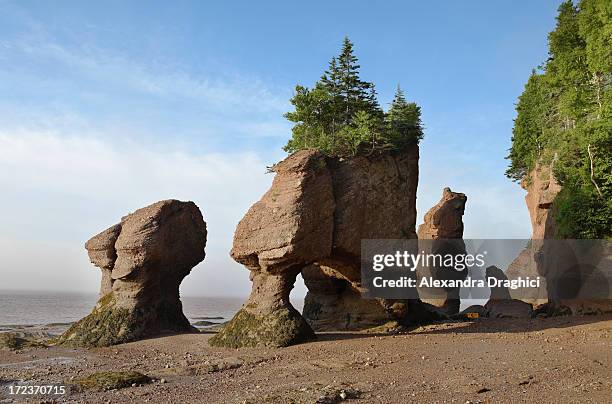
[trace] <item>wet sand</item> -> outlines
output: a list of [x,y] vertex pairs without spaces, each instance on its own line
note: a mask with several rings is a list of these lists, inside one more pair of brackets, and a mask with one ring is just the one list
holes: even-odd
[[97,371],[108,370],[135,370],[156,379],[151,384],[108,391],[78,391],[54,398],[59,402],[119,403],[126,402],[178,403],[186,402],[219,403],[305,403],[343,401],[359,403],[464,402],[609,402],[612,395],[612,315],[521,320],[491,319],[424,326],[396,335],[376,335],[365,333],[323,333],[313,342],[281,349],[257,348],[229,349],[209,347],[207,341],[213,333],[166,336],[112,347],[87,350],[56,347],[46,348],[27,348],[18,352],[0,351],[0,400],[16,400],[7,394],[7,386],[18,379],[33,384],[68,383]]

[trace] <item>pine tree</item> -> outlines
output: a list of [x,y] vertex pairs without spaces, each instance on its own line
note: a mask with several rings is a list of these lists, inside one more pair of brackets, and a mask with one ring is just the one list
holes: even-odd
[[582,118],[590,99],[589,76],[586,61],[586,43],[579,33],[578,16],[578,9],[570,0],[560,4],[556,28],[549,35],[549,59],[546,65],[547,77],[549,84],[558,97],[557,109],[563,129],[569,129],[575,127],[577,120]]
[[350,124],[354,116],[357,111],[365,111],[372,114],[380,109],[376,100],[371,99],[371,92],[374,88],[374,84],[361,80],[359,73],[360,66],[357,58],[353,53],[353,45],[349,38],[345,36],[341,53],[338,57],[339,82],[340,84],[343,109],[343,116],[344,124]]
[[337,134],[342,124],[341,120],[339,117],[343,110],[343,99],[341,93],[341,88],[342,84],[340,80],[340,73],[336,57],[333,57],[329,63],[329,67],[324,73],[316,86],[320,87],[326,91],[329,95],[329,101],[327,105],[322,106],[330,116],[328,132],[331,136],[332,151],[335,147]]
[[369,154],[386,149],[399,150],[418,141],[423,137],[420,119],[420,109],[415,103],[407,103],[403,95],[392,104],[389,117],[392,124],[387,124],[385,114],[379,104],[374,84],[361,80],[359,73],[360,68],[357,57],[353,54],[353,43],[345,37],[340,55],[331,59],[327,69],[312,89],[301,86],[296,86],[295,94],[290,101],[296,110],[285,114],[286,118],[295,124],[292,129],[292,137],[283,149],[290,153],[307,148],[315,148],[327,155],[336,157],[353,156],[360,153]]
[[398,84],[395,95],[388,112],[386,115],[386,120],[388,127],[387,143],[397,146],[403,147],[409,144],[416,143],[422,139],[423,133],[420,115],[420,108],[414,103],[408,103],[402,90]]
[[512,146],[507,158],[512,162],[506,172],[506,176],[515,180],[520,181],[528,174],[542,154],[545,142],[544,135],[551,107],[550,98],[550,89],[544,76],[533,70],[523,92],[519,97],[516,107],[517,115],[512,132]]
[[591,76],[589,83],[592,87],[596,108],[595,119],[602,119],[612,116],[612,21],[612,4],[602,0],[584,0],[579,3],[580,10],[578,16],[579,33],[586,43],[586,60]]

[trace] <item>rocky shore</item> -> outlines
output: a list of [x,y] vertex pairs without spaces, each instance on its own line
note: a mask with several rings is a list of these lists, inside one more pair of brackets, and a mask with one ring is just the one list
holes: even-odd
[[[251,207],[236,228],[230,256],[249,271],[253,291],[229,322],[202,317],[192,324],[185,315],[179,293],[180,283],[205,256],[207,229],[200,209],[192,202],[163,200],[124,216],[121,221],[91,238],[85,245],[92,263],[101,270],[100,298],[91,313],[74,324],[24,329],[0,335],[0,401],[7,402],[29,398],[14,393],[15,386],[63,386],[62,394],[31,399],[79,402],[335,403],[350,400],[385,403],[422,402],[497,402],[512,397],[515,402],[559,401],[606,401],[612,386],[611,314],[608,306],[595,310],[576,309],[553,295],[555,255],[538,244],[531,253],[520,253],[508,273],[492,265],[486,269],[487,275],[506,282],[517,274],[536,273],[549,278],[547,299],[514,299],[506,287],[493,288],[489,302],[460,311],[459,286],[445,286],[432,296],[421,294],[412,299],[362,299],[361,241],[371,239],[419,239],[436,254],[465,252],[463,216],[468,196],[445,188],[439,202],[429,210],[416,233],[416,193],[419,155],[417,146],[401,152],[343,159],[329,158],[314,150],[300,150],[271,168],[275,175],[271,188]],[[535,236],[547,237],[549,194],[556,192],[549,180],[531,186],[528,198]],[[301,273],[308,291],[302,312],[293,307],[288,296]],[[440,280],[449,268],[416,268],[416,276]],[[449,279],[464,280],[465,274],[454,270]]]
[[[416,327],[396,334],[380,334],[364,332],[322,332],[315,341],[283,348],[249,348],[233,349],[212,347],[207,343],[214,333],[169,335],[105,348],[29,347],[13,350],[0,349],[0,401],[5,402],[22,402],[26,397],[8,396],[6,386],[18,383],[30,385],[56,384],[69,386],[69,394],[53,398],[58,402],[245,403],[330,403],[347,401],[377,403],[430,402],[500,402],[512,397],[512,402],[607,402],[612,388],[612,315],[524,319],[483,319],[470,322],[460,321]],[[147,377],[120,388],[121,377],[131,376],[126,372],[136,372]],[[43,397],[29,397],[32,402],[41,402]],[[91,381],[100,380],[100,386]]]

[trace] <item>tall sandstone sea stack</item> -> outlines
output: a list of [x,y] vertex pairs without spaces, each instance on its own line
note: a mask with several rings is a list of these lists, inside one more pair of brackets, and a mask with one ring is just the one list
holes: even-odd
[[193,330],[182,310],[182,306],[179,296],[179,285],[192,268],[204,259],[207,231],[201,212],[193,202],[183,202],[175,200],[164,200],[138,210],[122,218],[120,222],[90,239],[85,246],[93,264],[102,270],[100,298],[91,314],[76,323],[60,337],[59,344],[90,347],[112,345],[136,340],[163,332],[187,332]]
[[[429,254],[465,254],[465,245],[462,239],[464,230],[463,219],[467,198],[465,194],[453,192],[447,187],[443,191],[441,200],[425,214],[424,223],[420,225],[418,231],[419,249]],[[420,289],[419,294],[424,302],[440,307],[447,314],[454,314],[459,312],[460,306],[460,288],[427,288],[427,290]],[[453,268],[441,267],[426,267],[422,266],[417,269],[418,278],[429,277],[436,279],[465,279],[468,271],[457,271]]]
[[[231,256],[251,272],[252,292],[247,302],[223,330],[209,341],[214,345],[235,347],[246,346],[285,346],[314,338],[313,329],[352,329],[381,324],[405,313],[409,302],[402,303],[360,299],[360,251],[362,239],[383,238],[415,238],[416,196],[418,177],[418,146],[399,153],[388,153],[342,159],[331,159],[314,150],[301,150],[271,168],[276,174],[272,186],[260,200],[251,207],[236,229]],[[300,271],[308,288],[303,317],[290,303],[289,294]]]
[[561,188],[554,178],[552,171],[549,166],[538,165],[530,172],[529,176],[521,181],[521,187],[527,191],[525,198],[526,205],[530,216],[532,228],[531,245],[524,249],[508,267],[506,275],[509,279],[523,278],[528,277],[534,279],[539,275],[541,280],[539,289],[520,289],[510,293],[516,298],[537,306],[548,302],[548,296],[546,278],[546,270],[541,264],[539,268],[534,258],[542,251],[542,240],[555,238],[555,226],[552,213],[551,215],[554,200]]

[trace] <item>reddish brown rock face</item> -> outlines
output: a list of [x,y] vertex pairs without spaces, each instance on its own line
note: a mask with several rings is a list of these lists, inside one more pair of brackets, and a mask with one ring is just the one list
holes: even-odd
[[[453,192],[449,188],[445,188],[440,201],[425,214],[424,223],[419,226],[418,235],[419,240],[440,240],[440,243],[432,242],[420,243],[419,249],[425,252],[444,255],[448,253],[457,254],[465,253],[465,246],[462,240],[464,227],[462,219],[467,198],[464,194]],[[436,289],[428,287],[427,291],[419,290],[420,298],[425,302],[441,308],[447,314],[454,314],[459,312],[460,304],[459,288]],[[448,268],[421,267],[416,270],[418,278],[431,277],[435,279],[465,279],[467,271],[458,272]],[[448,243],[444,240],[459,240],[455,242]]]
[[[371,238],[415,238],[416,190],[418,179],[418,147],[410,150],[401,154],[354,158],[342,160],[328,159],[316,151],[308,150],[297,152],[272,168],[276,175],[270,190],[247,213],[237,226],[231,256],[250,270],[254,288],[248,301],[227,327],[211,340],[212,344],[235,347],[260,345],[283,346],[315,337],[311,325],[318,329],[347,329],[347,317],[350,329],[387,321],[391,316],[380,302],[360,300],[360,254],[361,240]],[[289,303],[289,294],[297,275],[302,272],[309,290],[304,310],[306,321]],[[282,327],[292,330],[292,333],[283,332]]]
[[[541,289],[529,291],[522,290],[517,298],[537,306],[549,302],[546,309],[552,312],[570,312],[577,314],[612,312],[612,302],[608,299],[589,299],[590,290],[595,291],[603,284],[607,284],[608,280],[595,275],[599,268],[610,268],[612,253],[608,244],[602,243],[603,250],[581,257],[582,268],[571,274],[567,274],[568,263],[576,259],[573,253],[573,245],[562,240],[546,241],[557,239],[555,222],[552,213],[554,209],[554,201],[561,188],[555,179],[550,166],[537,165],[520,184],[527,192],[525,199],[532,225],[532,237],[531,246],[522,251],[509,267],[506,274],[510,280],[520,277],[541,278]],[[563,298],[559,293],[566,288],[558,282],[568,275],[574,278],[575,289],[585,291],[586,298],[582,296],[572,299]],[[529,292],[533,293],[533,297],[529,297]]]
[[522,181],[521,185],[527,192],[525,199],[530,216],[532,225],[532,239],[536,240],[540,240],[548,238],[554,238],[555,230],[554,220],[550,214],[553,203],[556,196],[560,191],[561,187],[555,180],[551,169],[546,166],[538,166],[530,173],[529,177]]
[[184,315],[179,297],[179,286],[184,277],[188,275],[193,267],[204,259],[207,232],[206,225],[198,208],[193,202],[183,202],[175,200],[164,200],[156,203],[123,217],[120,224],[115,225],[90,239],[85,245],[92,263],[102,269],[101,297],[93,312],[70,328],[60,339],[61,343],[85,346],[104,346],[131,341],[165,331],[190,331],[191,327]]
[[465,194],[453,192],[448,187],[443,190],[442,199],[424,215],[424,223],[419,226],[418,235],[418,239],[461,239],[463,236],[464,227],[462,219],[467,201]]
[[256,203],[252,206],[236,228],[231,255],[237,261],[253,271],[273,272],[283,272],[297,264],[329,255],[331,251],[335,203],[333,194],[332,181],[325,159],[320,153],[313,151],[301,151],[289,157],[272,168],[276,175],[269,191]]
[[554,238],[555,226],[551,213],[553,202],[561,187],[555,180],[550,167],[538,165],[521,183],[521,187],[527,191],[525,199],[532,225],[532,243],[530,247],[523,250],[509,266],[506,272],[507,279],[513,279],[529,277],[533,279],[541,275],[541,285],[538,290],[534,289],[515,291],[509,292],[515,297],[523,301],[537,306],[547,302],[547,284],[544,275],[544,266],[538,267],[534,253],[540,250],[543,246],[542,240]]

